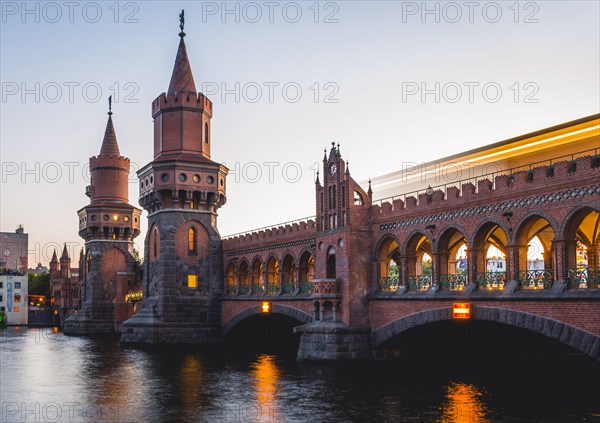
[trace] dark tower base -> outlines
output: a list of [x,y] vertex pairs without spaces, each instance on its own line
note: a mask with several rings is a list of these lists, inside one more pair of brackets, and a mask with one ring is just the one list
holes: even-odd
[[302,334],[297,356],[298,361],[316,361],[362,359],[367,359],[372,357],[372,351],[370,329],[365,327],[350,327],[338,322],[315,322],[309,324],[294,328],[294,332]]
[[[121,338],[121,344],[209,344],[221,342],[220,306],[221,286],[221,243],[219,234],[212,225],[214,216],[211,212],[195,210],[161,210],[150,215],[144,267],[144,292],[142,309],[130,319],[124,322]],[[193,252],[189,251],[189,235],[191,229],[195,237]],[[195,279],[196,287],[190,284],[190,276]]]

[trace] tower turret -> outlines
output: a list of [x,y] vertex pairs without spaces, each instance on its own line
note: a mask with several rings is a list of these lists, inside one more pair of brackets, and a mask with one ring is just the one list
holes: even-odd
[[[141,210],[128,203],[128,189],[130,165],[129,159],[121,155],[112,118],[112,97],[109,97],[109,106],[108,119],[99,154],[90,158],[91,183],[86,190],[86,194],[90,199],[90,203],[78,211],[79,219],[79,235],[85,239],[85,253],[81,252],[79,259],[80,278],[83,291],[80,295],[79,282],[75,282],[75,290],[70,283],[68,288],[72,304],[77,309],[81,303],[81,311],[66,320],[64,330],[65,335],[93,335],[109,334],[120,331],[122,322],[132,315],[133,310],[124,298],[128,291],[137,289],[138,264],[134,256],[133,239],[139,234]],[[70,257],[68,268],[70,277]]]

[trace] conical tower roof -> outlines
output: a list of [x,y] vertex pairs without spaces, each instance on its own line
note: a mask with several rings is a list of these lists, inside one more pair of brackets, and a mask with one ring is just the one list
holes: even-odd
[[173,71],[168,90],[168,93],[183,92],[197,92],[192,72],[187,53],[186,46],[184,40],[185,33],[181,32],[180,35],[180,41]]

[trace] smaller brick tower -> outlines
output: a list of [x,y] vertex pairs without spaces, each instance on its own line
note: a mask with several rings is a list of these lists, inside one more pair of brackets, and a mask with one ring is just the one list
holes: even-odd
[[109,116],[99,156],[90,157],[91,184],[86,188],[86,194],[90,199],[90,204],[78,211],[79,219],[79,234],[85,241],[86,249],[84,263],[82,309],[78,314],[66,320],[64,330],[65,335],[105,335],[120,331],[121,325],[132,313],[132,308],[125,300],[126,292],[137,289],[138,264],[133,253],[133,239],[139,234],[141,210],[128,203],[128,179],[130,168],[129,158],[121,156],[112,120],[111,102],[109,98]]
[[51,258],[49,269],[50,273],[50,277],[51,279],[55,279],[59,277],[59,262],[57,257],[56,248],[53,253],[52,260]]
[[369,216],[371,204],[371,194],[363,190],[350,174],[349,167],[342,157],[339,146],[333,143],[328,155],[326,150],[323,160],[323,183],[316,181],[317,248],[315,260],[315,277],[312,295],[316,322],[297,328],[302,335],[298,355],[299,360],[328,360],[365,358],[370,355],[371,348],[368,324],[367,283],[370,279],[371,249],[371,236],[369,226]]

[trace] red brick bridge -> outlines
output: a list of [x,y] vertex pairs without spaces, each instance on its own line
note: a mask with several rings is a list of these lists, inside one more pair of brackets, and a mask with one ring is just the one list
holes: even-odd
[[514,326],[555,339],[587,355],[600,360],[600,148],[468,180],[397,197],[374,203],[370,187],[366,193],[352,178],[338,149],[334,146],[323,161],[323,171],[316,181],[316,217],[232,236],[223,240],[224,292],[222,303],[222,322],[225,335],[248,318],[263,313],[263,303],[268,303],[270,313],[287,316],[297,322],[302,336],[298,358],[355,358],[367,356],[387,341],[410,329],[435,322],[453,319],[453,303],[470,303],[472,319]]

